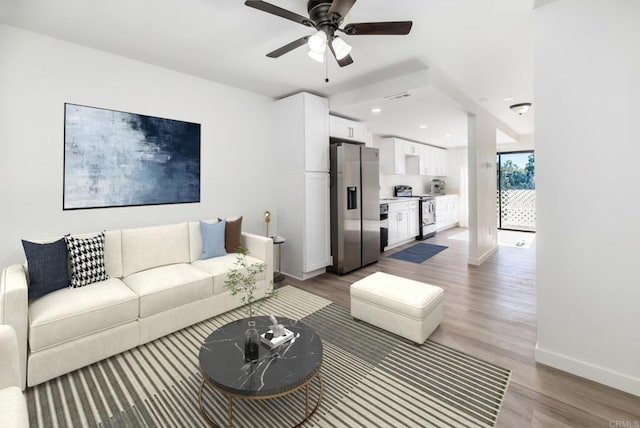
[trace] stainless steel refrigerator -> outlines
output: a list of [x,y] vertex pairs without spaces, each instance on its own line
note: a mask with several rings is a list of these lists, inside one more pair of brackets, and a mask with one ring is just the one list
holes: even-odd
[[331,222],[331,252],[334,264],[328,269],[341,275],[377,261],[380,247],[379,188],[379,156],[378,149],[347,143],[333,143],[330,147],[330,200]]

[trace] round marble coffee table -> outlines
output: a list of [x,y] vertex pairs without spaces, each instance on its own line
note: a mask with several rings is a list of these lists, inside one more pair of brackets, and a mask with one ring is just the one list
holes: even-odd
[[[320,372],[323,355],[323,349],[320,337],[308,326],[302,322],[285,318],[278,318],[278,322],[294,333],[294,339],[272,350],[261,343],[258,360],[246,364],[244,357],[244,335],[247,328],[247,320],[235,321],[215,330],[202,344],[199,355],[200,370],[203,377],[199,390],[198,399],[200,410],[204,418],[213,426],[218,426],[205,410],[202,401],[203,390],[206,383],[228,399],[228,427],[233,425],[233,403],[235,399],[261,400],[275,398],[290,394],[305,387],[305,417],[296,426],[302,425],[313,415],[318,408],[322,399],[323,387]],[[317,378],[319,391],[318,400],[313,409],[309,410],[309,386]],[[271,324],[269,317],[256,317],[256,328],[260,334],[266,332]]]

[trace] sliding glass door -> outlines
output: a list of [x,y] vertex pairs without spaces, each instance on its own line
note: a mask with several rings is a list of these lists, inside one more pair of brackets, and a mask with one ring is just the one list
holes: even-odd
[[507,230],[530,231],[536,231],[535,176],[535,155],[533,151],[513,152],[497,153],[497,194],[498,228]]

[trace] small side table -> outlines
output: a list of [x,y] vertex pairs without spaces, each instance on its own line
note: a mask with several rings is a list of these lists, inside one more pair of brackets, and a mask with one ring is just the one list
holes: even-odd
[[275,284],[282,281],[286,278],[281,272],[281,249],[282,245],[286,242],[285,238],[279,236],[271,237],[273,241],[274,245],[278,246],[278,271],[273,273],[273,280]]

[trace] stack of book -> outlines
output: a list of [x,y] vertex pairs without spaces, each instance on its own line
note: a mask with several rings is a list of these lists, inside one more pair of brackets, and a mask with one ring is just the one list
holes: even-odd
[[261,342],[263,343],[271,349],[273,349],[287,342],[294,337],[294,333],[293,332],[285,328],[285,334],[278,337],[273,337],[273,330],[268,330],[267,332],[260,335]]

